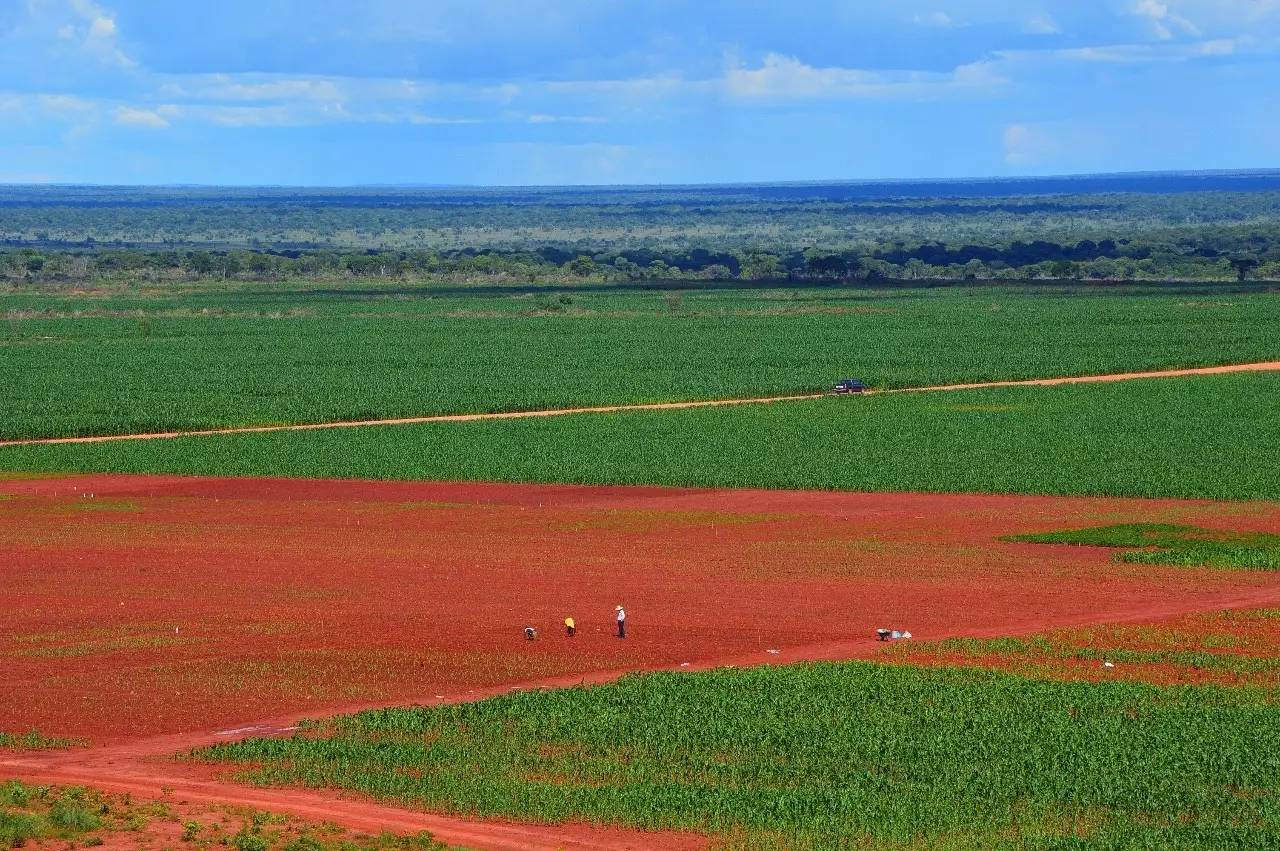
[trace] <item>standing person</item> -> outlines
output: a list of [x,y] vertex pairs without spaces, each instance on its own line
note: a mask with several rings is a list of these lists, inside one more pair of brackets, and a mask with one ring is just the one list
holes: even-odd
[[626,614],[623,606],[619,605],[615,607],[617,627],[617,636],[621,639],[625,639],[625,622]]
[[575,620],[571,616],[565,618],[564,622],[567,637],[571,638],[575,636],[576,632]]

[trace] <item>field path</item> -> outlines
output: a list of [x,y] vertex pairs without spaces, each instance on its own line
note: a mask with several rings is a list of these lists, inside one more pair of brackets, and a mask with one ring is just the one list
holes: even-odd
[[[249,787],[220,777],[212,767],[171,761],[169,757],[192,748],[249,737],[290,735],[300,719],[416,702],[412,700],[325,708],[230,729],[163,735],[97,748],[0,754],[0,776],[34,783],[90,786],[106,791],[176,802],[242,806],[288,814],[305,820],[331,822],[357,831],[411,833],[427,830],[440,842],[496,851],[545,851],[587,849],[617,851],[705,849],[710,845],[710,837],[688,832],[652,832],[579,823],[542,824],[473,820],[380,804],[358,796],[309,789]],[[1100,618],[1080,618],[1019,624],[1016,628],[959,630],[945,638],[989,638],[1032,634],[1048,628],[1155,622],[1183,614],[1226,609],[1280,606],[1280,588],[1270,586],[1227,598],[1217,597],[1196,604],[1137,609]],[[885,646],[873,640],[851,640],[788,648],[773,655],[768,651],[694,662],[669,670],[700,671],[719,667],[870,658]],[[633,671],[616,669],[423,698],[420,705],[438,705],[478,700],[513,691],[605,684]]]
[[[812,400],[831,395],[827,393],[804,394],[765,397],[617,405],[524,411],[435,415],[411,417],[278,425],[245,426],[198,430],[72,437],[37,438],[0,441],[0,447],[166,439],[186,437],[363,427],[550,417],[577,414],[686,409]],[[1022,386],[1052,386],[1068,384],[1113,382],[1140,379],[1182,377],[1232,373],[1280,371],[1280,360],[1229,365],[1138,372],[940,385],[867,391],[870,395],[951,391]]]

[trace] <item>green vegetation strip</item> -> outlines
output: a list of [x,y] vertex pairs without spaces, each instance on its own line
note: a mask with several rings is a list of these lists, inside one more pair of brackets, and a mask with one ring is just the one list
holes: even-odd
[[24,733],[11,733],[0,731],[0,749],[25,750],[35,750],[58,749],[86,745],[84,740],[45,735],[36,731],[31,731]]
[[1203,529],[1189,526],[1165,524],[1121,524],[1099,528],[1013,536],[1005,540],[1035,543],[1079,545],[1135,549],[1118,555],[1117,560],[1133,563],[1254,570],[1280,570],[1280,535]]
[[513,694],[477,703],[446,707],[380,710],[311,724],[294,737],[217,745],[196,754],[201,759],[238,763],[252,782],[352,789],[383,799],[462,814],[551,821],[581,819],[654,828],[688,828],[744,838],[751,848],[770,838],[787,847],[1175,847],[1265,847],[1280,841],[1280,716],[1267,691],[1050,682],[970,669],[932,669],[846,663],[631,676],[609,686]]
[[656,292],[530,288],[499,293],[415,284],[207,284],[94,292],[27,290],[0,294],[0,387],[5,389],[0,439],[125,433],[775,395],[824,391],[838,378],[856,377],[883,388],[1215,365],[1280,359],[1280,295],[1181,288],[965,287],[931,290],[882,290],[849,288],[712,290]]
[[953,491],[1237,499],[1280,499],[1280,478],[1273,473],[1280,453],[1279,374],[1240,374],[1099,384],[845,398],[727,408],[571,416],[547,419],[438,424],[77,445],[0,448],[0,469],[334,478],[633,484],[895,491]]

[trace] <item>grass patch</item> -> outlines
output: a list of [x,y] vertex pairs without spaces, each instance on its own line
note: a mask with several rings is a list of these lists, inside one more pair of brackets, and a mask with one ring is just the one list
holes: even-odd
[[36,731],[31,731],[24,733],[9,733],[0,731],[0,749],[23,750],[37,750],[58,749],[82,746],[86,744],[83,740],[45,735]]
[[1267,690],[1039,681],[977,669],[923,669],[858,662],[631,676],[609,686],[512,694],[474,704],[367,712],[324,722],[289,739],[263,739],[220,745],[197,752],[197,758],[242,765],[245,778],[261,784],[299,784],[359,791],[387,800],[467,815],[557,822],[580,819],[650,828],[682,828],[713,832],[752,847],[751,836],[787,847],[1064,847],[1265,847],[1280,840],[1280,717]]
[[1166,524],[1120,524],[1097,528],[1012,536],[1004,540],[1033,543],[1122,548],[1133,550],[1117,555],[1118,560],[1131,563],[1251,570],[1280,570],[1280,535],[1205,529],[1189,526]]

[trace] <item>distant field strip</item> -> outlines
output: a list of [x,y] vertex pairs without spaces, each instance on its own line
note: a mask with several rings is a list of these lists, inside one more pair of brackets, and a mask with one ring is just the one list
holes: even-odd
[[827,490],[976,492],[1280,500],[1274,460],[1280,453],[1280,420],[1275,415],[1280,371],[1255,371],[1182,378],[873,395],[864,399],[823,398],[780,404],[750,404],[670,410],[299,431],[78,444],[13,446],[0,449],[0,471],[67,471],[318,478],[627,484]]
[[0,292],[0,388],[4,388],[0,440],[11,441],[375,421],[663,404],[685,400],[749,400],[814,394],[841,377],[857,377],[876,388],[893,389],[1205,367],[1280,360],[1280,293],[1234,293],[1211,287],[1087,288],[963,287],[939,289],[775,288],[727,292],[702,289],[676,293],[521,290],[496,294],[406,283],[386,289],[359,285],[334,289],[285,282],[262,285],[132,287],[80,295],[64,290]]
[[[548,417],[577,414],[684,409],[811,400],[822,398],[829,394],[804,394],[798,395],[553,409],[532,411],[442,415],[300,424],[253,426],[199,430],[0,441],[0,447],[9,446],[92,443],[219,435],[318,430],[323,429]],[[1127,373],[959,384],[866,391],[875,394],[893,394],[969,390],[1026,386],[1053,386],[1067,384],[1098,383],[1153,378],[1166,378],[1231,373],[1280,371],[1280,361],[1262,362],[1208,367]]]

